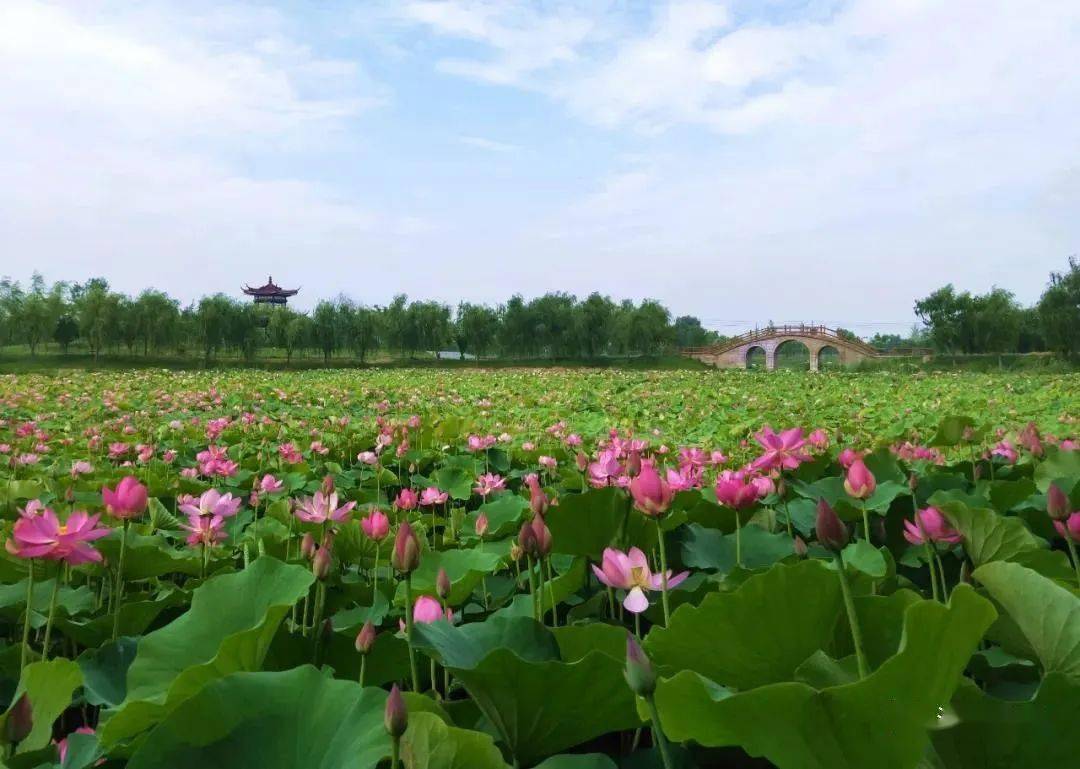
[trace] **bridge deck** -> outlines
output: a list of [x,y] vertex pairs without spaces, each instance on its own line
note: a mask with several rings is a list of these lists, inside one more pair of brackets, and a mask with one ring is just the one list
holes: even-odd
[[692,357],[698,355],[719,355],[747,344],[786,337],[796,337],[811,338],[835,344],[843,345],[857,350],[868,356],[880,356],[884,352],[858,339],[842,335],[836,330],[820,325],[797,324],[771,327],[753,330],[711,346],[683,348],[682,355]]

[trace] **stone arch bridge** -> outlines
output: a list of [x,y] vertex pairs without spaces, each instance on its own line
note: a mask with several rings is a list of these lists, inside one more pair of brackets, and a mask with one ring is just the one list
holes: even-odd
[[747,368],[748,355],[757,348],[765,352],[766,370],[775,370],[777,349],[786,342],[798,342],[806,346],[810,354],[810,371],[818,371],[821,353],[828,348],[836,352],[842,365],[850,365],[868,358],[874,358],[883,355],[881,351],[860,340],[840,335],[836,330],[820,325],[794,325],[774,326],[752,331],[710,346],[682,349],[682,355],[692,357],[719,368]]

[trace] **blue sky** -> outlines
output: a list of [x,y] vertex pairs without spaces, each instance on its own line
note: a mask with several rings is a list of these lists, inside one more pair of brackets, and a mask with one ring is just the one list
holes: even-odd
[[26,280],[35,268],[54,280],[104,275],[120,290],[161,287],[184,301],[273,274],[278,283],[303,286],[301,305],[342,292],[361,302],[382,303],[400,291],[419,298],[497,302],[516,292],[531,296],[550,290],[656,299],[728,333],[765,321],[823,321],[869,331],[905,329],[914,299],[949,281],[976,291],[1004,285],[1029,302],[1080,247],[1080,79],[1074,75],[1080,40],[1080,4],[1067,0],[1023,4],[993,0],[871,0],[780,2],[479,2],[471,0],[376,2],[50,2],[7,0],[0,5],[0,273]]

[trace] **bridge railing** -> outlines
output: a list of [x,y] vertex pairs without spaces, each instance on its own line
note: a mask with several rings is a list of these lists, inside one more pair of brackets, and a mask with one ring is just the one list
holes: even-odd
[[798,336],[816,338],[831,342],[841,343],[860,350],[869,355],[880,355],[881,351],[861,340],[840,334],[838,330],[823,325],[811,324],[788,324],[780,326],[771,326],[746,332],[717,344],[708,346],[683,348],[681,352],[685,357],[704,354],[719,354],[747,344],[785,336]]

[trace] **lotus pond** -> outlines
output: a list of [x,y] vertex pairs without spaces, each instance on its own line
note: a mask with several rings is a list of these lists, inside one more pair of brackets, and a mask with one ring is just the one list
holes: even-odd
[[10,767],[259,768],[608,769],[723,767],[952,769],[1080,766],[1074,728],[1080,709],[1080,377],[1012,374],[824,374],[557,370],[72,373],[0,377],[0,709],[0,754]]

